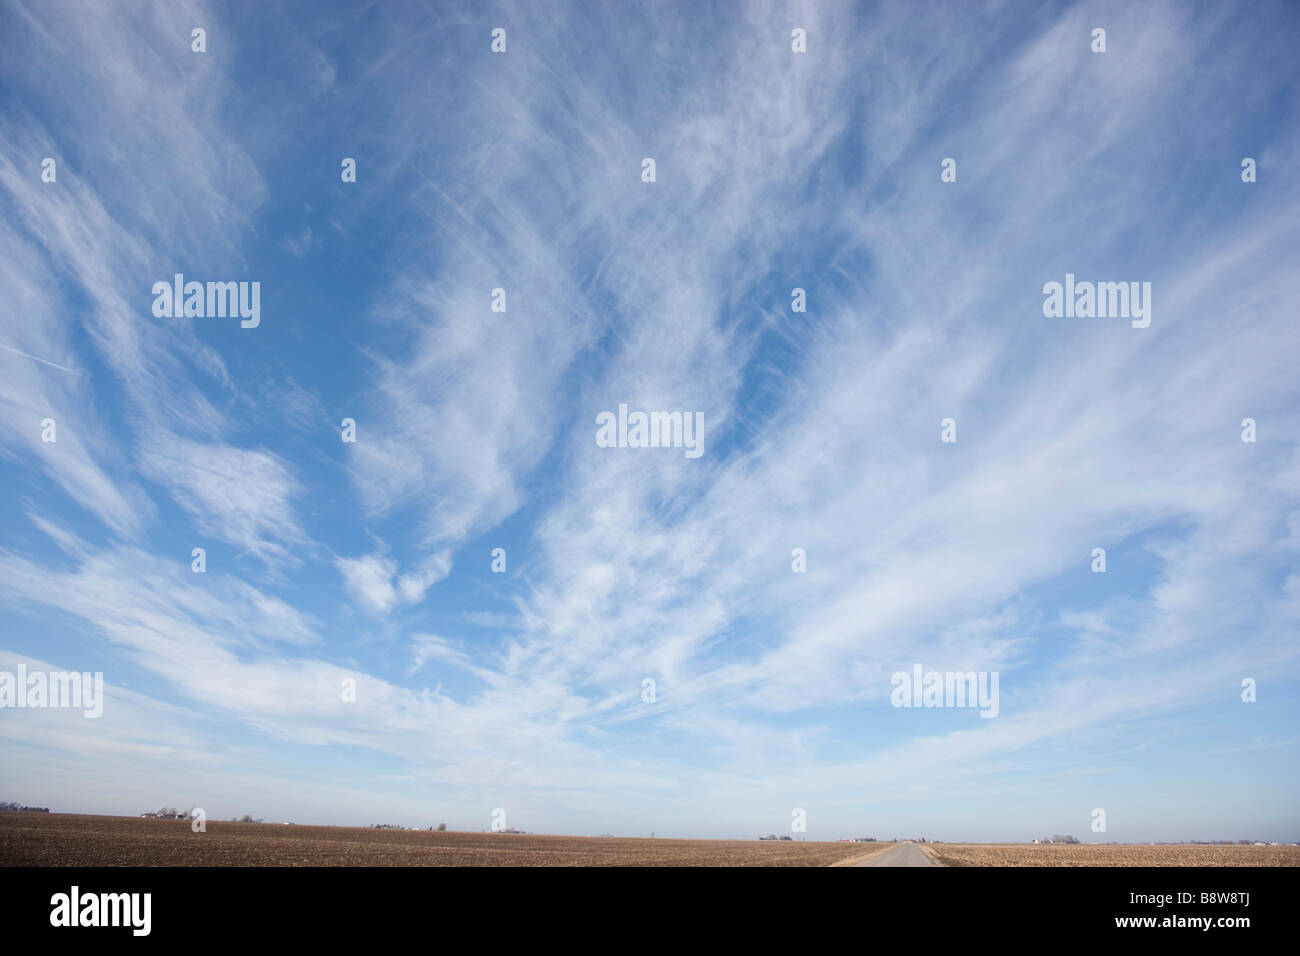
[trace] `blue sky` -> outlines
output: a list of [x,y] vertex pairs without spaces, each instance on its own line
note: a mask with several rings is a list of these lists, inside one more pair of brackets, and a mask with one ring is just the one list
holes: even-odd
[[[788,831],[793,808],[806,811],[808,839],[917,834],[950,840],[1300,838],[1297,717],[1300,521],[1297,120],[1297,7],[1287,4],[198,4],[9,3],[0,11],[0,669],[103,671],[108,699],[98,721],[64,709],[0,709],[0,798],[73,811],[133,813],[165,804],[299,822],[487,828],[497,807],[514,827],[543,832],[741,837]],[[891,674],[925,670],[999,672],[1000,712],[891,707]],[[180,272],[190,281],[259,281],[262,321],[154,316],[152,286]],[[703,414],[703,453],[596,445],[596,416],[619,407]],[[1044,283],[1086,280],[1152,283],[1151,320],[1044,317]],[[1106,809],[1107,832],[1089,833],[1092,809]]]

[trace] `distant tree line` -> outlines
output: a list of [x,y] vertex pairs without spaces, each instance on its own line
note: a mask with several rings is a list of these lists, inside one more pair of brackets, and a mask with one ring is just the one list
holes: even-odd
[[157,811],[145,815],[163,819],[184,819],[189,817],[188,812],[179,810],[173,807],[163,807]]
[[41,807],[25,806],[12,802],[2,802],[0,805],[0,811],[18,811],[39,812],[50,813],[49,807]]

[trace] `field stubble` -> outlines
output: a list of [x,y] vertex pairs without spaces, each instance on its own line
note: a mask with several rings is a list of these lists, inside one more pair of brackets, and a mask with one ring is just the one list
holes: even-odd
[[1164,845],[1128,844],[1091,845],[1085,844],[963,844],[944,843],[926,845],[936,859],[945,866],[1046,867],[1133,866],[1300,866],[1300,847],[1286,846],[1173,844]]

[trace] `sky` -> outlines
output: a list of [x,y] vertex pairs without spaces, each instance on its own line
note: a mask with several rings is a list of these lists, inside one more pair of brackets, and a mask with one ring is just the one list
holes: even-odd
[[[0,707],[0,799],[62,811],[133,814],[168,806],[297,823],[398,825],[639,836],[1030,840],[1061,832],[1088,841],[1300,839],[1300,449],[1298,27],[1295,4],[1149,3],[81,3],[4,0],[0,29],[0,671],[103,673],[103,716],[65,707]],[[998,674],[996,714],[970,706],[899,707],[894,674]],[[1047,283],[1137,282],[1149,319],[1047,315]],[[154,288],[183,281],[259,283],[258,318],[168,314]],[[598,440],[598,417],[621,407],[701,421],[697,451]]]

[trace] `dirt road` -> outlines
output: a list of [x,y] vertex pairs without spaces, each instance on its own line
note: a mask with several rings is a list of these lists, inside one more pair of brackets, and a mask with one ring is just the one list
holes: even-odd
[[870,858],[854,865],[862,867],[933,867],[941,865],[931,859],[916,843],[905,843],[879,856]]

